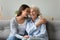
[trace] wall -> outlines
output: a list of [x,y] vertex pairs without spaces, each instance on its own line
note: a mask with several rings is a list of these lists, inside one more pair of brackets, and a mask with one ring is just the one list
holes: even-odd
[[60,0],[0,0],[0,4],[2,7],[3,14],[2,12],[3,15],[8,17],[9,16],[15,16],[15,14],[14,14],[17,9],[18,11],[19,6],[22,4],[27,4],[31,6],[31,5],[35,5],[39,7],[41,11],[41,12],[43,15],[44,16],[51,17],[52,19],[52,17],[56,20],[60,20],[59,16],[60,18],[60,7],[59,3],[60,5]]

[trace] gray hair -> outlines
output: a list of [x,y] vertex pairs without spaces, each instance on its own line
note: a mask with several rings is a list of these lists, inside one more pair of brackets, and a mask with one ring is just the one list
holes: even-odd
[[37,11],[37,16],[38,16],[42,15],[38,7],[34,6],[31,6],[31,9],[33,9]]

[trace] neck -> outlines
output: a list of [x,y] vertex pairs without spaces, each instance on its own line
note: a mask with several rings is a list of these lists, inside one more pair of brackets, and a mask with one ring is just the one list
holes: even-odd
[[17,22],[20,24],[24,23],[25,19],[24,17],[20,16],[18,17],[17,18]]
[[36,19],[37,18],[32,18],[32,21],[35,21]]

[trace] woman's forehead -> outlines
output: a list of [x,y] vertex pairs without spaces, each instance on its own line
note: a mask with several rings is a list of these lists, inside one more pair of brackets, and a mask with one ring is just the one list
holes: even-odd
[[30,11],[36,11],[34,12],[38,11],[34,8],[31,8]]

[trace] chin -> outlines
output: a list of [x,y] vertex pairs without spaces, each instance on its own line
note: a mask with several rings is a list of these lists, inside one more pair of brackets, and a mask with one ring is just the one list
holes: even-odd
[[32,18],[35,18],[33,15]]
[[29,17],[24,17],[26,19]]
[[28,18],[28,16],[23,17],[26,18]]

